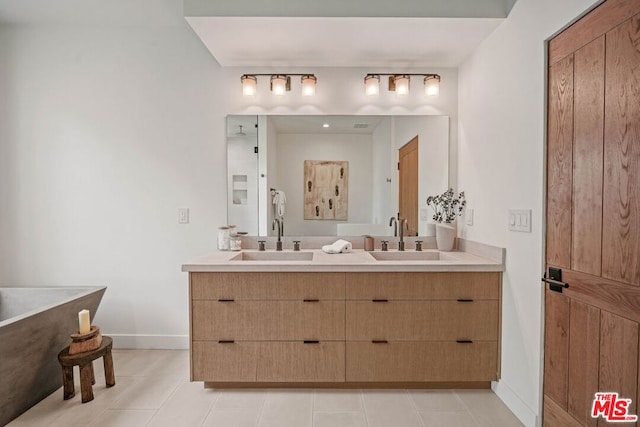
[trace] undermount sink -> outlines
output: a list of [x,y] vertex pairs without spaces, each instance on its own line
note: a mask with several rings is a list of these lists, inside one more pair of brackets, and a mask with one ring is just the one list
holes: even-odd
[[372,257],[378,261],[435,261],[440,260],[440,254],[437,252],[428,251],[430,252],[412,251],[378,251],[376,252],[368,252]]
[[231,261],[311,261],[313,258],[313,252],[280,251],[242,251],[232,258]]

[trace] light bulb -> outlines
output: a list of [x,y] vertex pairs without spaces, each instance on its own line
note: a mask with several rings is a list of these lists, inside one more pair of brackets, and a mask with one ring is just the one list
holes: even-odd
[[379,87],[380,77],[377,75],[367,75],[364,80],[365,82],[365,91],[366,95],[371,96],[377,96],[379,93]]
[[434,97],[439,95],[439,90],[440,76],[436,75],[426,76],[424,80],[425,89],[425,93],[427,96]]
[[394,76],[395,90],[398,95],[407,95],[409,92],[409,76],[407,75],[396,75],[398,76]]
[[305,96],[311,96],[315,95],[316,85],[317,79],[315,76],[311,75],[305,75],[301,77],[302,89],[302,95]]
[[271,78],[271,91],[276,95],[280,96],[284,95],[287,89],[287,77],[282,75],[272,75]]
[[248,97],[255,96],[257,89],[257,78],[254,76],[248,75],[244,75],[241,77],[243,96]]

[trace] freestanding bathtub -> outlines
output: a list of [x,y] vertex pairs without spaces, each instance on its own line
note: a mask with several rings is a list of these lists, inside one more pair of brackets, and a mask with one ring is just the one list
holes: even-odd
[[78,331],[78,312],[83,309],[89,309],[93,317],[107,287],[80,287],[18,288],[0,287],[0,427],[5,425],[57,389],[62,386],[62,374],[57,358],[57,353],[71,342],[70,335]]

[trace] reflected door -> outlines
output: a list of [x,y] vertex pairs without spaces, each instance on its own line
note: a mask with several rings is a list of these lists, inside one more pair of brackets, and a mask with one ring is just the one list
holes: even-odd
[[408,143],[399,149],[399,217],[407,220],[408,228],[405,235],[414,236],[418,235],[418,163],[419,159],[418,152],[418,138],[417,136]]

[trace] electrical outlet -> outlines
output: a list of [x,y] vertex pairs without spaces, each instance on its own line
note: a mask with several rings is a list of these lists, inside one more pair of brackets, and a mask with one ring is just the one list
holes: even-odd
[[187,208],[178,208],[178,223],[181,224],[188,224],[189,222],[189,209]]

